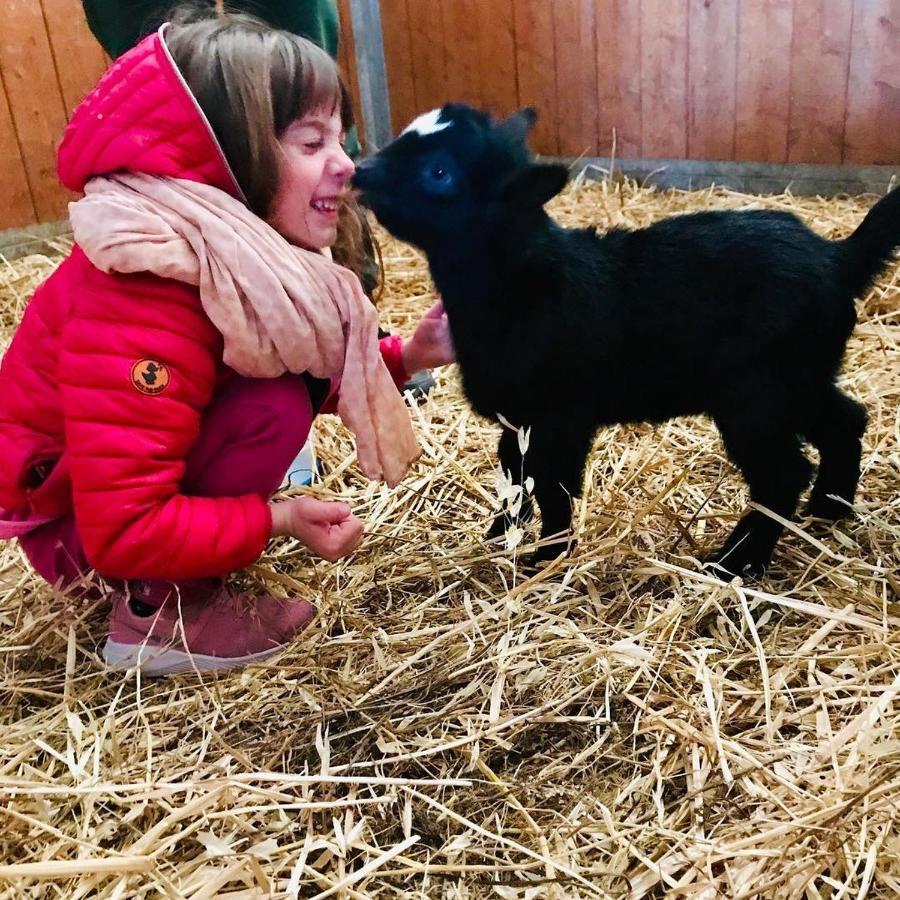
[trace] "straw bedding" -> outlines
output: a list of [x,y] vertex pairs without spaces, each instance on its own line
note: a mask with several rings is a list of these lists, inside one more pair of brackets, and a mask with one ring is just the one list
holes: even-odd
[[[900,266],[894,266],[863,302],[842,380],[870,413],[857,517],[831,528],[799,520],[782,542],[773,570],[761,582],[725,584],[701,571],[696,555],[719,542],[745,505],[745,493],[710,424],[699,419],[602,431],[576,518],[581,542],[572,557],[535,576],[516,562],[534,533],[508,535],[511,552],[481,539],[506,490],[494,472],[495,429],[468,412],[451,369],[413,415],[425,454],[415,470],[394,492],[366,483],[353,464],[348,436],[330,416],[317,425],[317,447],[326,472],[317,493],[346,499],[369,524],[365,547],[341,564],[316,563],[287,539],[238,579],[249,588],[315,597],[320,615],[311,631],[274,662],[235,675],[158,681],[105,675],[98,662],[107,604],[56,591],[34,579],[15,544],[0,545],[0,897],[459,897],[894,897],[900,895],[900,451]],[[826,237],[844,236],[860,219],[872,200],[746,196],[726,191],[658,192],[621,180],[575,184],[553,207],[566,224],[640,225],[683,210],[761,206],[794,210]],[[435,298],[422,259],[410,249],[384,239],[388,286],[382,309],[385,324],[405,332]],[[0,268],[0,347],[4,347],[34,285],[51,271],[66,245]]]

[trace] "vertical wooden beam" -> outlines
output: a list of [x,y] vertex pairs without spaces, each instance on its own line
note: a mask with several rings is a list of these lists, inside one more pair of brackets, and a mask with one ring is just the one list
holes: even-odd
[[687,146],[688,159],[732,160],[734,156],[734,137],[736,100],[735,91],[737,56],[737,19],[739,0],[690,0],[689,19],[688,107],[689,111]]
[[648,157],[681,159],[687,157],[687,126],[688,0],[642,0],[642,118],[643,154]]
[[641,0],[595,0],[597,82],[598,86],[598,152],[610,154],[613,148],[613,131],[616,136],[616,157],[638,158],[642,152],[642,67]]
[[357,138],[361,152],[365,146],[365,123],[362,117],[362,106],[356,62],[356,50],[353,30],[352,15],[350,7],[350,0],[338,0],[338,9],[340,28],[339,44],[337,62],[342,77],[350,95],[356,126]]
[[740,4],[739,19],[735,157],[739,160],[782,163],[786,161],[790,95],[790,53],[793,29],[793,0],[746,0]]
[[379,4],[378,0],[350,0],[350,7],[354,40],[357,82],[359,89],[359,99],[367,151],[373,153],[390,142],[392,129],[389,96]]

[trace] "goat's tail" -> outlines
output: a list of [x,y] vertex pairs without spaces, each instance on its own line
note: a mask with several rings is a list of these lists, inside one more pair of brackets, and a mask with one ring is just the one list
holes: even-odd
[[840,242],[843,277],[855,298],[865,293],[893,256],[893,252],[900,244],[900,188],[895,188],[875,204],[855,231],[846,239]]

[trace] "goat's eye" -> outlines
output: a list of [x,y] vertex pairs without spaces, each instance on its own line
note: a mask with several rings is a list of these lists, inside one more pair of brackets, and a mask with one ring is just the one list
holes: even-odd
[[422,170],[422,176],[425,188],[433,194],[441,196],[448,196],[455,193],[456,189],[457,179],[452,167],[443,161],[433,160],[425,164]]

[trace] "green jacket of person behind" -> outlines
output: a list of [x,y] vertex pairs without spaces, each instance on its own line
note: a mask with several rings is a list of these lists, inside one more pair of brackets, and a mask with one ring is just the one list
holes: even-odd
[[[87,22],[92,32],[111,58],[116,58],[138,43],[140,39],[160,26],[175,5],[175,0],[82,0]],[[321,47],[333,58],[337,58],[340,30],[336,0],[227,0],[225,8],[252,14],[273,26],[307,38]],[[347,139],[347,151],[353,158],[358,154],[359,148],[354,129]]]

